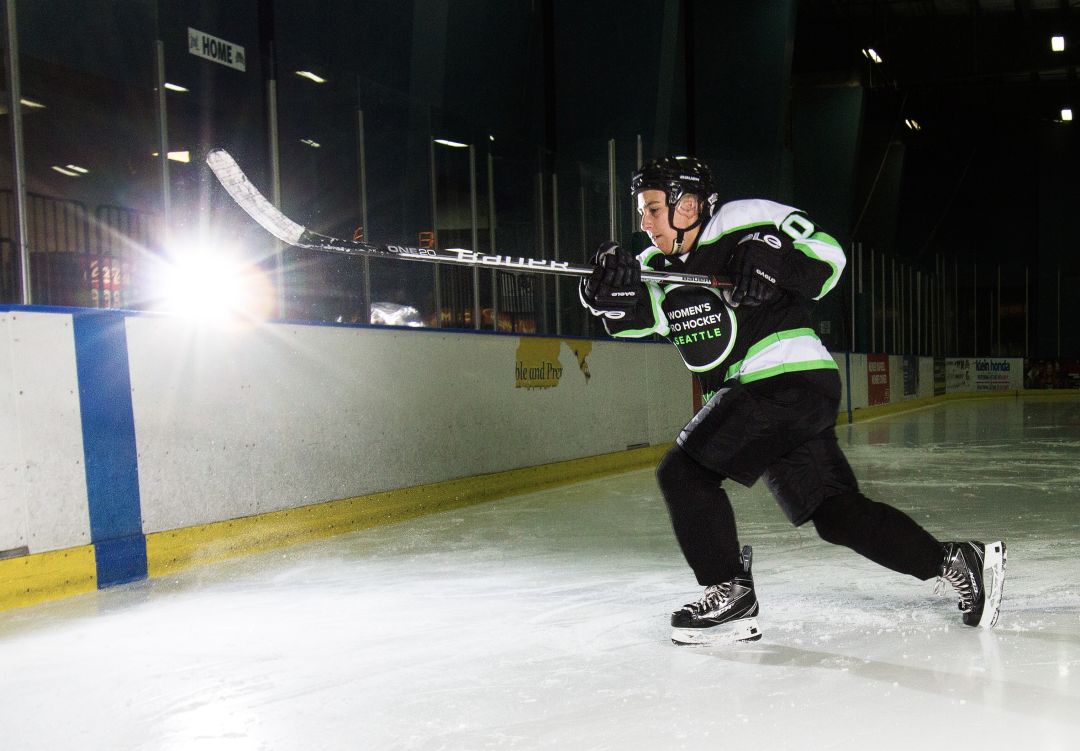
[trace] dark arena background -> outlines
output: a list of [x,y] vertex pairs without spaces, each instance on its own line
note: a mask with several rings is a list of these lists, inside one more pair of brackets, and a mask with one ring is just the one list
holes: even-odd
[[[7,749],[644,749],[890,749],[977,744],[1040,750],[1075,748],[1080,725],[1080,592],[1077,581],[1080,414],[1080,9],[1076,0],[324,0],[0,0],[0,747]],[[730,489],[742,543],[752,545],[763,639],[729,646],[677,647],[668,639],[670,611],[701,593],[674,539],[654,468],[710,394],[660,336],[614,340],[580,302],[578,278],[552,269],[584,267],[606,240],[640,253],[650,245],[628,185],[641,164],[665,155],[693,155],[711,167],[721,202],[762,197],[803,210],[847,255],[837,286],[810,310],[812,332],[831,352],[844,386],[836,434],[865,491],[903,510],[940,539],[1006,540],[1009,572],[996,628],[966,629],[951,598],[821,541],[811,524],[792,528],[761,484]],[[261,227],[207,166],[215,149],[231,154],[276,224]]]

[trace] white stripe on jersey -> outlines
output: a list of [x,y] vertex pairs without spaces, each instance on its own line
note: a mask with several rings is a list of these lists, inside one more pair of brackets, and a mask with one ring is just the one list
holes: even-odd
[[828,234],[818,231],[799,209],[765,199],[746,199],[729,202],[722,205],[704,228],[698,242],[699,246],[713,242],[724,236],[749,227],[770,223],[789,236],[794,241],[794,247],[809,257],[828,265],[832,270],[819,292],[812,299],[819,300],[834,288],[846,264],[846,257],[838,242]]

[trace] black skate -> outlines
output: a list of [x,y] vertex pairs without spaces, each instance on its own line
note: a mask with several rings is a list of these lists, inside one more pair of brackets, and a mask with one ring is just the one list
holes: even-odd
[[676,645],[716,645],[758,640],[762,637],[755,617],[759,611],[751,570],[752,550],[750,546],[745,546],[742,553],[743,575],[722,583],[707,587],[701,599],[685,606],[672,614],[671,623],[673,628],[671,638]]
[[968,542],[950,542],[944,544],[944,559],[935,592],[943,592],[946,581],[955,588],[959,596],[958,606],[963,614],[963,623],[973,627],[992,628],[997,622],[1002,594],[1006,563],[1006,545],[1000,541],[984,544],[976,541]]

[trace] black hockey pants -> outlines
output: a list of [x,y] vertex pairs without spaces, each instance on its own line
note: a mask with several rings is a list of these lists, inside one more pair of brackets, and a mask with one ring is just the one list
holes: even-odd
[[738,384],[722,390],[699,412],[679,437],[678,445],[663,458],[657,470],[658,483],[666,501],[677,540],[699,583],[706,586],[733,578],[740,570],[738,538],[733,510],[721,483],[729,477],[749,487],[761,476],[788,518],[797,526],[811,519],[825,541],[845,546],[887,568],[925,580],[937,576],[943,556],[941,544],[904,513],[888,505],[869,500],[859,492],[857,481],[837,441],[834,427],[838,404],[839,380],[835,373],[816,372],[800,375],[784,375],[758,383]]
[[[706,586],[734,578],[741,570],[739,555],[740,550],[734,514],[729,498],[721,485],[724,477],[700,465],[679,448],[674,446],[664,457],[657,470],[657,478],[667,506],[677,541],[699,584]],[[873,501],[856,491],[826,498],[811,516],[817,532],[825,541],[848,547],[863,556],[889,569],[925,580],[938,575],[943,556],[941,543],[904,513],[886,504]]]

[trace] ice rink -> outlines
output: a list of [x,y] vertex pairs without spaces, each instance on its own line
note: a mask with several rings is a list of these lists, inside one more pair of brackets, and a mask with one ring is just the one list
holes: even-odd
[[750,645],[721,648],[675,647],[669,639],[668,613],[701,594],[675,545],[651,470],[644,470],[511,498],[299,547],[185,571],[180,575],[0,614],[0,749],[39,749],[753,749],[1080,749],[1080,398],[963,400],[837,429],[867,495],[904,509],[941,539],[1006,539],[1009,558],[1000,622],[991,633],[962,626],[954,595],[933,596],[933,583],[901,577],[819,540],[811,527],[791,528],[761,485],[732,491],[742,542],[752,544],[764,639]]

